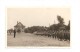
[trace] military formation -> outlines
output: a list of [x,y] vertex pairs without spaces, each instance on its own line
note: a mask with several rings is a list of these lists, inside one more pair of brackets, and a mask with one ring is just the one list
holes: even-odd
[[67,30],[61,30],[59,31],[55,31],[52,35],[52,37],[56,39],[57,38],[59,40],[66,40],[64,41],[69,40],[70,42],[70,32]]
[[[61,40],[59,41],[65,40],[63,41],[68,41],[66,40],[70,41],[70,30],[56,30],[58,31],[54,30],[56,31],[48,30],[50,31],[43,31],[39,32],[41,31],[37,32],[39,31],[34,32],[35,35],[38,35],[50,37],[56,39]],[[14,39],[16,35],[16,30],[14,29],[13,31],[14,35]],[[11,35],[11,31],[9,31],[10,33]]]
[[57,39],[61,41],[63,41],[61,40],[68,41],[66,40],[70,41],[70,31],[68,30],[59,30],[57,31],[50,31],[38,32],[34,33],[37,35],[45,36],[55,38],[53,39]]

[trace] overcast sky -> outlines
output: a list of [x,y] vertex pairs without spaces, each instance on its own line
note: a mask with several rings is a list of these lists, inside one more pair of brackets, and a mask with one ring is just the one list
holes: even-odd
[[9,29],[15,27],[13,26],[17,24],[17,21],[22,22],[22,24],[26,26],[26,27],[37,26],[47,26],[48,28],[49,24],[51,25],[54,24],[54,20],[56,24],[57,23],[58,23],[57,19],[57,15],[60,15],[63,19],[64,17],[64,21],[67,26],[69,19],[70,21],[70,8],[7,8],[7,28]]

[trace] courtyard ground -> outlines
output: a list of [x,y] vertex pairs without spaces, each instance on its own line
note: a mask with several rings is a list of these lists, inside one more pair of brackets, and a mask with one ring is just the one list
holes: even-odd
[[10,36],[10,34],[7,34],[7,46],[11,46],[20,47],[21,46],[28,47],[26,46],[30,47],[28,46],[33,47],[43,47],[47,46],[56,47],[54,46],[59,47],[69,47],[70,46],[70,42],[68,41],[60,41],[51,37],[43,36],[38,36],[34,34],[28,33],[17,33],[15,38],[13,38],[13,32]]

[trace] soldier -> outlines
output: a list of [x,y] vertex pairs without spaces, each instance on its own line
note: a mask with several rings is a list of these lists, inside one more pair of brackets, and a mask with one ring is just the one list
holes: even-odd
[[14,39],[16,35],[16,30],[14,28]]
[[54,37],[56,40],[56,30],[54,33]]
[[52,36],[54,39],[55,32],[56,31],[53,31]]
[[66,30],[63,30],[63,40],[65,40]]
[[60,30],[58,30],[57,35],[58,41],[60,38],[59,39],[60,34]]
[[48,36],[49,37],[51,37],[52,31],[50,29]]
[[68,38],[68,33],[66,29],[64,34],[65,42]]
[[57,38],[58,32],[57,30],[55,33],[55,40]]
[[70,33],[69,29],[67,33],[68,39],[70,42]]
[[54,33],[54,37],[55,39],[56,32],[55,30]]
[[63,30],[61,30],[59,36],[59,37],[62,42],[64,35]]

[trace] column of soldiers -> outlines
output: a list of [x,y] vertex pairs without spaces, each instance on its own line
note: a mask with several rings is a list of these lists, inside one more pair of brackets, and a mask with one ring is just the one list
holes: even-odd
[[59,40],[66,40],[64,41],[69,40],[70,42],[70,34],[69,30],[61,30],[57,31],[53,31],[52,37]]
[[59,41],[66,40],[64,41],[69,40],[70,42],[70,31],[68,30],[62,30],[54,31],[50,30],[52,31],[47,31],[44,33],[42,32],[41,34],[39,33],[40,34],[36,33],[36,34],[45,36],[52,37],[55,39],[61,40]]

